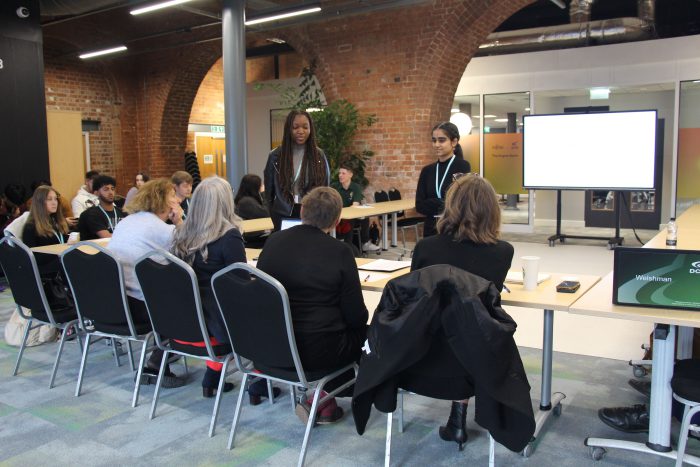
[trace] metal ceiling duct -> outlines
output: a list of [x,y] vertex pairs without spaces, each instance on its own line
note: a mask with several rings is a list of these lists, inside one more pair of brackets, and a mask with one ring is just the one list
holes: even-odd
[[572,0],[570,7],[571,24],[493,33],[488,36],[487,41],[480,46],[477,56],[504,54],[596,45],[643,40],[653,37],[655,0],[638,0],[638,17],[590,21],[591,13],[591,8],[595,0]]

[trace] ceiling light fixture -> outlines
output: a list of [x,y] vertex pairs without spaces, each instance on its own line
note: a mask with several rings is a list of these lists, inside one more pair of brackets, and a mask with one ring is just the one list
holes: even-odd
[[484,118],[495,118],[498,116],[496,115],[486,114],[488,115],[484,115]]
[[503,123],[508,122],[508,118],[496,118],[494,121],[496,122]]
[[193,0],[171,0],[167,1],[154,4],[144,7],[135,9],[130,11],[130,15],[138,15],[143,14],[162,9],[167,8],[185,3],[192,1]]
[[291,9],[281,10],[256,17],[251,18],[245,21],[245,25],[249,26],[278,20],[302,15],[319,12],[322,10],[319,4],[315,5],[305,5]]
[[119,46],[111,48],[90,52],[79,55],[79,58],[83,59],[87,59],[92,58],[99,56],[115,53],[127,50],[127,47],[122,45],[123,46]]
[[460,111],[459,107],[454,107],[452,108],[451,109],[451,113],[456,113],[460,112]]
[[472,121],[469,115],[465,113],[461,112],[457,112],[452,114],[450,118],[450,122],[456,125],[461,136],[465,136],[470,134],[473,127]]
[[285,44],[286,42],[286,41],[280,38],[274,37],[270,38],[265,39],[269,42],[275,43],[278,44]]

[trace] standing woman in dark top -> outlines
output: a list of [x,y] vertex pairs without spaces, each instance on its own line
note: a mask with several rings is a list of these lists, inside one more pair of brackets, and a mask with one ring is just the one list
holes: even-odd
[[288,115],[285,122],[282,144],[270,153],[264,172],[265,191],[267,192],[269,210],[276,230],[280,229],[281,217],[300,217],[299,210],[302,197],[316,187],[328,186],[330,182],[330,172],[328,162],[323,151],[317,147],[313,122],[309,113],[299,110],[293,110]]
[[[447,264],[460,268],[492,282],[501,290],[513,257],[514,249],[509,243],[499,240],[500,232],[500,210],[495,191],[487,180],[475,174],[468,174],[457,179],[448,190],[444,213],[437,224],[437,235],[422,240],[417,243],[412,260],[411,270],[415,270],[437,264]],[[453,401],[448,423],[439,429],[439,436],[446,441],[456,441],[460,446],[467,441],[466,418],[468,399],[461,401]]]
[[[241,220],[235,213],[231,186],[225,179],[214,176],[205,179],[199,184],[192,197],[187,221],[182,223],[175,229],[171,252],[192,266],[198,280],[205,321],[213,344],[228,342],[228,335],[210,285],[211,277],[220,270],[233,263],[246,261],[243,239],[241,235]],[[204,398],[215,396],[223,364],[207,361],[207,369],[202,382]],[[261,397],[266,395],[266,384],[261,379],[263,383],[256,394],[258,404]],[[233,383],[225,383],[223,391],[227,392],[233,389]],[[251,402],[255,404],[254,385],[250,386]]]
[[[62,211],[59,206],[59,194],[50,186],[43,185],[36,188],[32,197],[30,212],[22,234],[22,240],[29,248],[33,247],[67,243],[69,230],[67,222]],[[41,274],[58,273],[61,269],[58,255],[35,254]]]
[[443,122],[436,125],[432,131],[432,143],[435,154],[438,159],[435,163],[425,166],[421,171],[416,191],[416,211],[427,217],[424,223],[424,238],[435,234],[436,217],[442,214],[444,207],[444,198],[453,180],[455,174],[469,173],[471,169],[469,162],[463,159],[461,148],[459,144],[460,135],[457,126],[450,122]]

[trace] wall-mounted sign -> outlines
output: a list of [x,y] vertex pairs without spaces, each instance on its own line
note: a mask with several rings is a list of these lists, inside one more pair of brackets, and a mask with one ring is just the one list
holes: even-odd
[[213,155],[211,154],[205,154],[203,157],[203,163],[206,164],[213,164]]
[[221,125],[210,125],[210,132],[215,133],[225,133],[225,126]]

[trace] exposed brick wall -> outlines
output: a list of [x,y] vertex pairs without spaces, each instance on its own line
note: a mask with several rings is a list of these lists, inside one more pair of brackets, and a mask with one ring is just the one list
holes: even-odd
[[80,111],[83,120],[96,120],[100,122],[100,129],[89,134],[92,169],[117,176],[117,167],[120,167],[121,157],[121,132],[120,107],[116,94],[115,83],[102,67],[97,64],[84,63],[71,59],[50,59],[45,61],[45,89],[47,110]]

